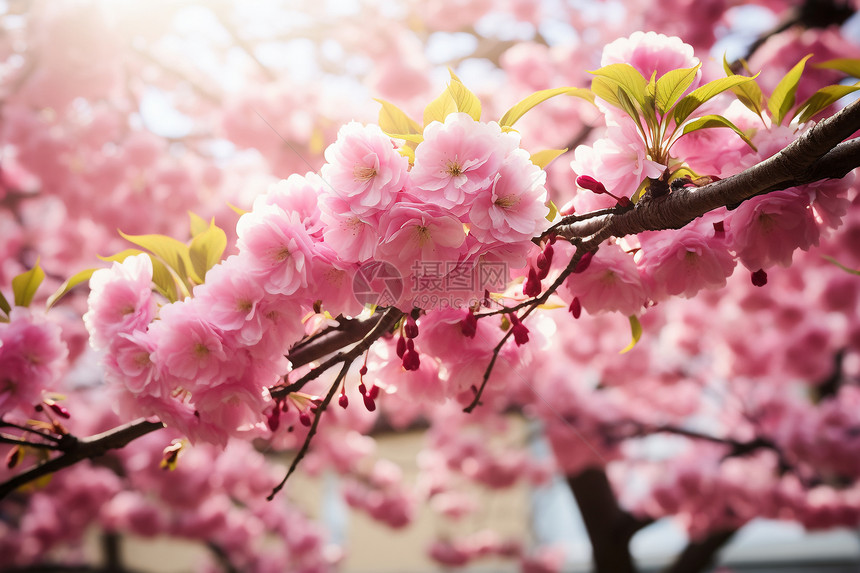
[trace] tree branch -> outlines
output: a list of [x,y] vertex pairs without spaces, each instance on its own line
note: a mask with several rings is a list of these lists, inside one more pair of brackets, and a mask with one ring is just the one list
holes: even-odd
[[589,468],[576,475],[568,476],[567,480],[581,513],[592,547],[595,573],[633,573],[637,572],[629,547],[630,538],[639,530],[653,522],[649,519],[638,519],[620,507],[604,470],[599,468]]
[[714,532],[704,539],[699,541],[690,541],[686,547],[673,564],[666,568],[662,573],[696,573],[704,570],[710,566],[721,548],[733,537],[737,529]]
[[841,178],[860,165],[860,140],[842,141],[860,129],[860,99],[850,104],[836,114],[821,121],[780,152],[738,174],[698,188],[681,188],[659,198],[652,198],[648,193],[630,210],[619,213],[608,213],[584,220],[580,217],[569,221],[565,220],[551,229],[559,236],[568,239],[591,237],[604,228],[609,236],[619,237],[651,230],[678,229],[708,212],[721,207],[736,205],[756,195],[831,178]]
[[71,439],[64,443],[60,444],[63,454],[13,477],[0,485],[0,499],[4,498],[21,486],[47,475],[70,466],[85,459],[92,459],[103,455],[112,449],[122,448],[130,442],[142,436],[164,427],[161,422],[151,422],[143,419],[126,424],[97,435],[80,439]]

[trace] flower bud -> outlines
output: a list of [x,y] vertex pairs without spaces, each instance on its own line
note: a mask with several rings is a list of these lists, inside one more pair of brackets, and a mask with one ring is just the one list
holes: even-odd
[[585,175],[577,177],[576,182],[577,185],[582,188],[593,192],[597,194],[605,194],[607,191],[603,184],[592,177]]
[[346,408],[347,408],[349,402],[348,398],[346,394],[341,394],[338,402],[340,406],[341,407],[345,409]]
[[573,272],[576,273],[581,273],[585,271],[588,267],[594,255],[594,251],[585,252],[576,265]]
[[419,332],[418,327],[416,322],[411,315],[407,315],[404,326],[404,333],[407,338],[412,339],[417,337]]
[[464,336],[471,338],[474,338],[476,334],[477,324],[477,318],[472,311],[469,311],[460,323],[461,330]]
[[399,337],[396,346],[396,351],[398,358],[402,358],[406,350],[406,339],[403,337]]
[[764,287],[767,283],[767,275],[763,268],[751,273],[751,281],[754,286],[759,287]]
[[541,282],[537,275],[537,273],[533,267],[530,267],[528,276],[523,286],[523,294],[527,297],[537,297],[541,292]]
[[569,307],[569,310],[575,319],[577,319],[581,316],[581,312],[582,308],[578,297],[574,297]]

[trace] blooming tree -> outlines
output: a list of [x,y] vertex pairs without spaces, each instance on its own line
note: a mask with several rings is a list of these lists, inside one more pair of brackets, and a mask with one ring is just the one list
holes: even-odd
[[[860,163],[860,105],[842,99],[860,88],[860,47],[842,24],[855,12],[853,3],[767,3],[741,8],[722,2],[664,7],[518,2],[359,2],[337,13],[295,2],[267,3],[162,3],[158,18],[142,2],[7,2],[3,18],[0,322],[0,442],[7,463],[0,471],[0,547],[14,571],[79,561],[82,531],[94,524],[103,530],[109,569],[120,570],[120,536],[179,536],[208,546],[213,559],[203,569],[326,571],[338,565],[321,529],[290,504],[274,503],[300,464],[341,474],[347,503],[393,528],[410,524],[418,498],[453,520],[475,510],[461,490],[469,482],[493,489],[545,482],[554,470],[563,473],[584,517],[596,571],[636,571],[628,545],[633,535],[662,517],[675,517],[691,539],[669,571],[701,571],[733,534],[756,516],[793,521],[813,530],[860,524],[858,428],[860,215],[854,170]],[[560,571],[560,553],[481,531],[431,543],[429,557],[452,568],[489,556],[519,560],[524,571]],[[410,484],[373,449],[372,431],[382,423],[401,429],[427,424],[420,484]],[[713,46],[724,29],[753,8],[780,22],[733,61]],[[552,463],[492,442],[514,412],[536,422],[553,445]],[[292,450],[291,466],[278,469],[261,451]],[[673,453],[659,458],[648,450],[659,435]],[[444,45],[458,44],[465,55],[445,54]]]

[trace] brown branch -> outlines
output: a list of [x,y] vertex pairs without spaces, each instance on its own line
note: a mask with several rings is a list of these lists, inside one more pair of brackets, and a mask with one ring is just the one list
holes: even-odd
[[567,480],[581,513],[592,546],[594,569],[595,573],[633,573],[637,571],[629,547],[629,542],[635,533],[651,523],[652,519],[638,519],[620,507],[604,470],[599,468],[589,468],[574,476],[568,476]]
[[[308,383],[317,378],[327,370],[340,363],[350,363],[367,350],[377,340],[387,333],[403,315],[402,311],[394,307],[389,307],[373,325],[369,332],[352,348],[348,351],[339,352],[315,368],[295,382],[270,388],[270,393],[273,398],[282,398],[293,392],[299,391]],[[340,348],[346,347],[349,343],[341,344]]]
[[340,318],[337,326],[326,329],[319,333],[305,339],[291,348],[287,356],[294,369],[315,361],[362,339],[377,325],[384,315],[383,313],[378,313],[367,319],[363,320]]
[[673,564],[665,569],[662,573],[697,573],[705,570],[711,565],[720,549],[733,537],[737,529],[712,532],[708,537],[698,541],[690,541],[686,547]]
[[63,454],[13,477],[0,484],[0,500],[20,487],[37,479],[75,464],[83,460],[95,458],[103,455],[112,449],[122,448],[130,442],[142,436],[164,427],[161,422],[152,422],[145,420],[138,420],[90,437],[78,439],[71,439],[61,444]]
[[655,199],[648,194],[631,210],[620,213],[610,213],[584,220],[564,220],[552,229],[558,236],[569,239],[592,237],[599,232],[612,236],[619,237],[651,230],[678,229],[708,212],[721,207],[736,205],[756,195],[831,178],[840,178],[860,165],[860,140],[842,141],[860,129],[860,99],[850,104],[836,114],[820,122],[777,154],[738,174],[698,188],[682,188]]

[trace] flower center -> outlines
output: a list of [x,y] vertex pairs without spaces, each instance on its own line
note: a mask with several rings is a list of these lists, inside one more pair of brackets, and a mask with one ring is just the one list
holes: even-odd
[[417,240],[420,246],[424,246],[431,238],[431,233],[428,227],[424,226],[417,226],[415,230]]
[[455,177],[462,175],[462,166],[460,162],[456,158],[453,160],[448,162],[445,172],[449,174],[450,176]]
[[355,180],[360,181],[367,181],[371,179],[377,175],[377,170],[373,167],[364,166],[360,165],[355,165],[353,173]]
[[208,348],[205,344],[198,342],[194,347],[193,351],[194,355],[198,358],[204,358],[208,356],[210,352]]
[[519,197],[515,195],[510,195],[503,197],[498,197],[494,202],[495,205],[501,207],[499,208],[507,209],[517,204],[519,200]]

